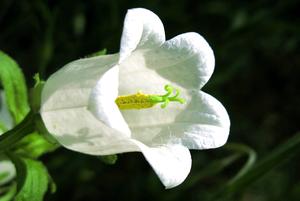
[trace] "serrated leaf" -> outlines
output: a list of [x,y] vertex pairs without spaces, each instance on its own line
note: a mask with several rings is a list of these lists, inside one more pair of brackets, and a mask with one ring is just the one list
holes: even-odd
[[10,112],[16,124],[20,122],[28,112],[29,110],[27,91],[25,79],[23,74],[17,63],[10,57],[6,54],[0,50],[0,81],[5,91],[6,102]]
[[18,156],[13,154],[9,154],[10,157],[14,164],[15,164],[17,172],[17,192],[14,200],[17,201],[42,201],[46,192],[47,192],[49,181],[49,177],[48,172],[45,166],[40,162],[32,159],[26,158],[22,158]]

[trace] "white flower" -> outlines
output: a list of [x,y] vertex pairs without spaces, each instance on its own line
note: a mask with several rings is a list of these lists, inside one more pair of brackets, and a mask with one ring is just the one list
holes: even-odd
[[[228,115],[221,103],[211,96],[200,90],[209,79],[214,69],[214,58],[213,51],[203,37],[196,33],[185,33],[165,42],[164,26],[158,17],[149,10],[138,8],[129,10],[126,16],[121,41],[120,53],[77,60],[68,64],[50,77],[46,83],[42,93],[41,115],[47,129],[66,148],[83,153],[95,155],[104,155],[137,151],[142,152],[162,182],[169,189],[182,183],[189,173],[191,166],[191,158],[189,149],[209,149],[221,146],[226,142],[229,132],[230,123]],[[186,100],[186,104],[170,103],[164,110],[157,106],[148,109],[136,110],[120,110],[115,102],[118,96],[133,94],[140,90],[148,94],[164,94],[163,88],[164,84],[170,84],[181,91],[181,96]]]

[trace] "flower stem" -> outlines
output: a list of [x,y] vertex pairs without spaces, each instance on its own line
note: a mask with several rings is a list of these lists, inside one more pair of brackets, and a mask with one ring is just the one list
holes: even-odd
[[31,111],[30,111],[24,119],[16,126],[12,129],[1,135],[0,136],[0,152],[6,151],[7,150],[11,148],[17,142],[28,134],[32,133],[35,129],[35,121],[34,121],[36,114]]

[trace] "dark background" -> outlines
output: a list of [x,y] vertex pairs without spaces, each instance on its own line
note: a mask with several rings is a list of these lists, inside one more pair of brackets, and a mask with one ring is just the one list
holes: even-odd
[[[167,38],[169,39],[181,33],[192,31],[197,32],[205,37],[215,52],[216,62],[215,73],[203,90],[213,95],[224,104],[230,116],[232,124],[229,142],[247,145],[256,151],[259,160],[267,156],[270,152],[299,131],[300,110],[299,75],[300,55],[299,46],[300,34],[299,1],[294,0],[278,1],[271,0],[241,1],[202,0],[198,1],[176,0],[119,1],[115,0],[89,0],[83,1],[75,0],[49,1],[35,0],[0,0],[0,49],[12,56],[21,66],[25,74],[28,85],[32,86],[34,73],[39,72],[44,79],[68,62],[85,56],[105,48],[111,53],[118,52],[123,20],[128,8],[143,7],[151,10],[159,16],[164,24]],[[46,200],[90,201],[103,200],[206,200],[234,176],[246,161],[246,156],[227,166],[221,171],[206,173],[206,167],[234,153],[225,147],[216,150],[192,151],[193,163],[192,170],[185,182],[179,187],[169,190],[165,189],[140,153],[120,154],[116,165],[107,165],[97,158],[76,153],[63,149],[58,150],[42,157],[57,185],[57,193],[47,195]],[[287,162],[280,164],[244,190],[239,190],[233,200],[254,201],[271,201],[300,200],[300,157],[297,156]]]

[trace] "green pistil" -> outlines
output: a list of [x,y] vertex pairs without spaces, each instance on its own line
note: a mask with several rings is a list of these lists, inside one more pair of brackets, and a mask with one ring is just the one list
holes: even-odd
[[[175,89],[170,85],[165,85],[165,87],[164,88],[167,93],[164,95],[149,95],[149,97],[150,101],[154,104],[161,103],[161,108],[166,108],[169,103],[172,102],[178,102],[182,104],[184,104],[186,102],[183,98],[179,98],[180,92],[176,87]],[[174,93],[175,90],[175,95],[173,95]]]

